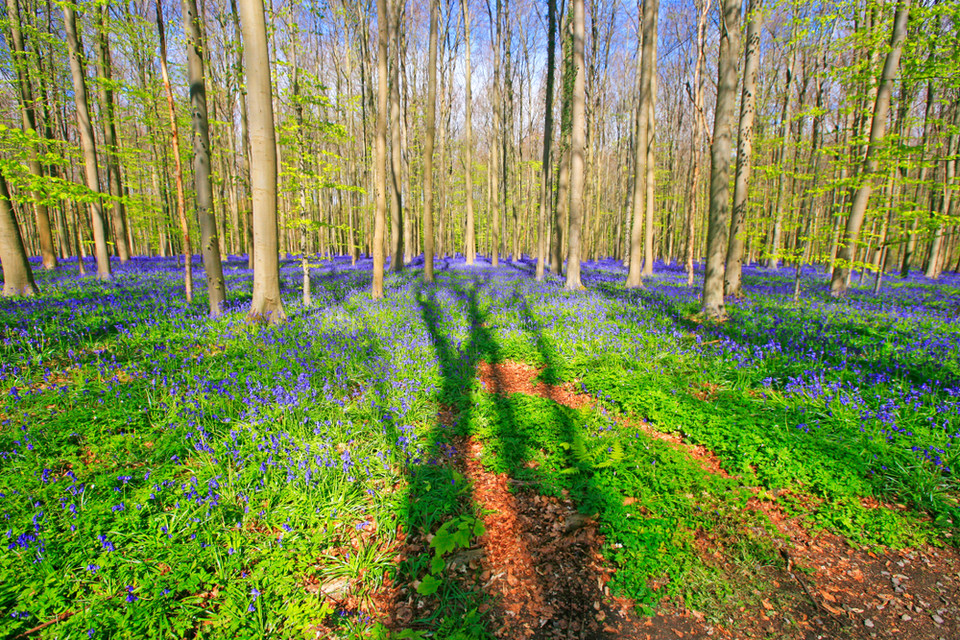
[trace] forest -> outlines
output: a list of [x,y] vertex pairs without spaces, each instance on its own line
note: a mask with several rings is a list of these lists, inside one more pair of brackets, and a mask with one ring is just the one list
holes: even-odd
[[0,21],[0,638],[338,638],[405,639],[960,638],[960,371],[960,2],[906,0],[2,0]]

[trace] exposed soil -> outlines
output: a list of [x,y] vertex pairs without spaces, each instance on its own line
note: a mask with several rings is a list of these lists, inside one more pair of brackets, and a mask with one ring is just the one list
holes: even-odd
[[[614,571],[599,554],[603,543],[595,522],[579,514],[571,500],[542,496],[531,490],[510,491],[511,478],[486,470],[480,461],[482,443],[472,438],[457,441],[453,464],[472,481],[474,501],[483,512],[486,531],[476,546],[453,559],[463,565],[456,578],[490,597],[486,613],[497,637],[531,639],[583,639],[772,638],[835,639],[902,638],[910,640],[960,640],[960,557],[954,549],[929,548],[876,553],[853,548],[837,535],[809,532],[798,517],[788,517],[776,502],[753,497],[747,507],[765,513],[783,537],[780,545],[786,568],[769,570],[769,584],[755,584],[756,607],[731,612],[730,625],[710,624],[701,613],[685,609],[681,603],[664,601],[653,618],[638,617],[629,601],[612,596],[606,586]],[[538,369],[518,362],[479,363],[478,376],[488,392],[506,395],[517,393],[540,396],[574,408],[592,405],[596,401],[569,384],[551,385],[536,380]],[[389,627],[404,628],[423,604],[409,585],[388,585],[373,598],[375,606]],[[628,423],[688,453],[707,471],[727,477],[717,457],[704,447],[684,442],[680,435],[664,434],[639,421]],[[713,541],[704,537],[697,542],[704,562],[715,565],[729,562]],[[402,538],[401,557],[428,552],[427,541]],[[780,595],[774,601],[794,603],[790,610],[779,610],[768,601],[771,595]],[[452,424],[456,416],[446,407],[439,417],[444,424]]]

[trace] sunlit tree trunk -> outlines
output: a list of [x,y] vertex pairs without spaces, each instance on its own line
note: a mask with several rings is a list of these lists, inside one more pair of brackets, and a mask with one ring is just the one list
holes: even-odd
[[476,257],[476,239],[473,194],[472,150],[473,144],[472,117],[472,78],[471,59],[470,14],[467,0],[461,0],[461,10],[464,23],[465,45],[465,68],[464,91],[465,100],[464,127],[465,196],[466,202],[465,251],[466,265],[472,265]]
[[220,315],[225,298],[225,287],[216,222],[213,210],[213,199],[208,118],[205,83],[202,34],[200,21],[195,0],[183,0],[182,5],[185,32],[187,39],[188,74],[192,112],[194,162],[193,163],[198,215],[201,235],[201,249],[206,276],[210,316],[215,317]]
[[[19,89],[22,127],[25,134],[31,132],[35,137],[40,135],[36,120],[36,109],[29,70],[29,62],[26,56],[21,29],[18,0],[7,0],[7,5],[13,63],[17,76],[17,85]],[[33,193],[37,235],[39,241],[44,269],[54,269],[58,266],[51,229],[48,206],[43,202],[42,194],[35,189]],[[37,182],[43,180],[44,174],[37,156],[36,147],[31,144],[28,150],[27,168]]]
[[573,62],[575,73],[572,101],[572,118],[570,175],[569,234],[567,274],[565,285],[567,289],[582,289],[580,274],[580,232],[583,204],[584,182],[585,110],[585,81],[584,46],[585,22],[584,0],[572,0],[573,44]]
[[431,283],[434,278],[433,253],[434,249],[433,226],[433,189],[434,185],[433,162],[435,139],[436,96],[437,74],[437,44],[438,0],[430,0],[430,26],[428,64],[428,91],[426,111],[426,137],[424,149],[424,200],[422,228],[424,253],[424,280]]
[[111,208],[114,232],[113,240],[121,263],[127,262],[131,254],[131,248],[128,243],[127,232],[127,223],[124,206],[121,197],[123,193],[120,170],[119,142],[116,131],[116,110],[112,86],[112,62],[109,47],[109,39],[107,15],[108,7],[104,5],[99,8],[100,14],[97,32],[98,40],[98,61],[102,80],[99,85],[104,137],[104,156],[106,160],[106,173],[108,180],[108,189],[113,200]]
[[277,209],[277,162],[272,93],[265,19],[262,0],[239,0],[239,9],[244,45],[243,58],[248,85],[247,106],[250,130],[251,177],[254,243],[254,276],[252,300],[248,318],[255,321],[266,321],[273,324],[283,322],[286,318],[280,293]]
[[[101,194],[94,134],[89,115],[85,76],[80,53],[81,47],[77,31],[74,5],[67,3],[64,7],[64,20],[76,109],[77,120],[84,160],[84,167],[87,186],[94,194]],[[102,211],[102,203],[98,196],[90,204],[98,274],[99,279],[108,280],[112,279],[112,274],[107,245],[106,231]]]
[[711,156],[710,207],[708,227],[706,263],[702,300],[702,309],[705,315],[712,318],[721,318],[725,316],[723,293],[723,274],[729,227],[729,171],[732,141],[731,129],[736,99],[737,79],[737,60],[739,52],[740,28],[739,24],[741,4],[739,0],[723,0],[720,47],[718,66],[718,83]]
[[555,45],[557,24],[556,7],[556,0],[547,0],[548,20],[546,86],[544,120],[544,132],[542,162],[540,202],[538,220],[536,279],[543,280],[545,275],[548,245],[546,227],[552,208],[552,184],[553,170],[551,164],[551,150],[553,139],[553,101],[555,74]]
[[14,213],[10,196],[4,176],[0,173],[0,267],[2,267],[3,283],[2,296],[34,296],[39,293],[34,280],[24,247],[21,232]]
[[390,182],[391,188],[391,256],[390,270],[396,272],[402,271],[404,263],[404,252],[403,233],[404,215],[402,197],[401,115],[399,77],[400,57],[399,36],[400,4],[403,0],[391,0],[394,6],[388,8],[390,15],[388,23],[390,46],[394,56],[390,68],[390,116],[391,150]]
[[832,273],[830,292],[833,297],[844,296],[848,287],[847,280],[853,261],[856,245],[873,188],[872,180],[878,170],[880,145],[885,135],[887,118],[890,106],[893,81],[898,71],[901,53],[906,36],[910,4],[910,0],[899,0],[895,14],[890,50],[887,54],[877,92],[872,119],[869,144],[863,162],[862,169],[863,181],[856,193],[838,252],[837,261]]
[[372,298],[378,299],[383,297],[384,245],[388,185],[386,151],[388,96],[388,69],[389,15],[387,0],[377,0],[378,46],[378,78],[375,171],[377,187],[372,249],[373,257],[373,273]]
[[744,245],[744,227],[747,207],[753,145],[756,91],[756,81],[759,59],[761,8],[762,0],[750,0],[748,7],[748,23],[746,37],[744,60],[743,83],[741,99],[734,195],[733,214],[725,267],[725,295],[736,296],[741,294],[741,280]]

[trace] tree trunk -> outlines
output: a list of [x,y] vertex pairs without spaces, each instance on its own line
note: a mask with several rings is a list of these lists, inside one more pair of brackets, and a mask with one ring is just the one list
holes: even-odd
[[697,29],[697,58],[694,69],[693,101],[695,112],[694,116],[693,159],[687,206],[686,224],[685,265],[687,276],[687,286],[692,287],[694,283],[694,252],[696,245],[696,232],[695,223],[699,213],[699,187],[703,145],[702,140],[705,130],[705,119],[702,114],[703,104],[703,72],[705,61],[705,31],[712,0],[703,0],[703,4],[700,8]]
[[277,159],[268,47],[264,11],[262,0],[239,0],[239,11],[244,43],[243,57],[248,86],[247,105],[250,129],[251,175],[254,245],[254,277],[251,307],[248,316],[250,320],[275,324],[284,321],[286,317],[280,293],[277,209]]
[[206,98],[201,24],[195,0],[183,0],[182,5],[187,46],[189,81],[192,115],[194,161],[193,165],[197,203],[197,214],[199,219],[201,236],[201,250],[206,274],[210,317],[220,316],[225,298],[225,288],[216,222],[213,210],[213,199],[208,118]]
[[538,220],[536,279],[540,281],[544,280],[547,255],[546,220],[552,209],[552,185],[551,148],[553,140],[553,101],[555,74],[555,45],[557,24],[556,7],[556,0],[547,0],[548,10],[548,29],[546,83],[543,144],[540,202]]
[[109,47],[109,37],[107,21],[107,6],[103,4],[100,8],[100,18],[97,31],[98,39],[98,61],[102,80],[99,84],[99,90],[103,123],[106,170],[109,191],[113,201],[111,209],[116,251],[121,263],[128,262],[131,252],[127,237],[127,222],[122,198],[123,192],[120,171],[119,142],[117,137],[115,107],[112,85],[112,63]]
[[901,53],[906,36],[908,18],[911,0],[900,0],[897,6],[891,40],[891,48],[887,55],[877,92],[872,119],[869,143],[862,165],[863,182],[856,193],[847,222],[831,281],[830,294],[835,297],[844,296],[848,287],[847,280],[853,261],[854,252],[873,187],[872,180],[878,170],[880,146],[885,134],[887,116],[889,111],[893,82],[898,70]]
[[[21,117],[23,133],[30,135],[40,136],[36,121],[36,107],[33,94],[29,70],[29,62],[26,56],[21,30],[18,0],[7,0],[8,15],[13,62],[17,75],[17,82],[20,94]],[[57,268],[57,261],[51,229],[48,207],[43,201],[43,195],[34,189],[33,196],[37,231],[44,268],[49,270]],[[31,144],[28,153],[28,169],[34,180],[43,181],[43,172],[37,154],[35,146]]]
[[393,63],[390,68],[390,92],[391,172],[391,256],[390,271],[401,272],[404,264],[404,252],[403,233],[404,215],[402,197],[401,117],[400,104],[399,70],[400,62],[399,37],[400,4],[403,0],[392,0],[393,4],[389,9],[390,17],[388,22],[390,46],[393,53]]
[[725,266],[725,295],[738,297],[741,293],[741,279],[745,236],[744,229],[747,205],[753,147],[756,89],[756,81],[759,59],[761,8],[762,0],[750,0],[747,8],[749,19],[746,36],[738,141],[738,146],[735,179],[733,214]]
[[2,267],[3,280],[2,297],[19,296],[33,297],[39,293],[34,280],[24,247],[21,232],[14,213],[10,196],[4,176],[0,173],[0,267]]
[[461,0],[461,10],[464,23],[465,43],[465,77],[464,81],[465,103],[465,135],[464,148],[466,204],[465,249],[466,265],[473,265],[476,257],[476,240],[473,195],[472,151],[473,144],[472,121],[472,79],[471,58],[470,15],[468,5],[468,0]]
[[174,100],[167,67],[167,54],[161,2],[156,0],[157,23],[160,48],[160,62],[161,74],[167,100],[169,118],[170,122],[172,152],[174,160],[178,218],[180,223],[184,261],[185,287],[185,296],[188,303],[192,302],[193,283],[192,278],[192,250],[186,213],[182,165],[179,148],[179,134]]
[[424,253],[424,280],[431,283],[434,279],[434,273],[433,254],[434,250],[433,225],[433,160],[435,141],[436,94],[437,76],[437,38],[438,6],[439,0],[430,0],[430,28],[428,62],[428,91],[426,111],[426,135],[424,153],[424,200],[422,229]]
[[737,85],[737,59],[739,54],[740,0],[723,0],[720,47],[718,66],[718,83],[711,157],[710,205],[705,274],[702,298],[702,309],[705,315],[712,318],[721,318],[725,316],[723,293],[723,274],[729,227],[729,170],[731,151],[731,132]]
[[378,46],[378,92],[375,160],[375,168],[377,187],[372,249],[373,257],[373,273],[372,296],[376,300],[383,297],[384,246],[385,226],[386,222],[387,176],[386,148],[388,95],[388,59],[389,25],[390,19],[386,0],[377,0]]
[[585,77],[584,52],[585,19],[584,0],[572,0],[573,36],[573,63],[575,71],[571,113],[571,152],[569,222],[569,234],[567,274],[565,288],[573,290],[583,288],[580,276],[580,228],[582,216],[584,183],[585,105]]
[[654,250],[655,165],[655,114],[657,79],[657,48],[659,0],[644,0],[644,21],[643,64],[646,71],[641,87],[640,108],[646,107],[647,113],[645,131],[643,138],[646,156],[645,161],[645,184],[646,196],[644,234],[644,260],[641,276],[653,276]]
[[[75,100],[78,126],[84,158],[84,165],[87,187],[98,196],[101,192],[100,187],[94,134],[89,115],[85,77],[80,54],[81,47],[76,27],[76,16],[74,6],[68,2],[64,7],[65,28]],[[112,279],[112,273],[106,241],[106,229],[102,213],[102,203],[99,197],[90,203],[98,274],[99,279],[106,281]]]

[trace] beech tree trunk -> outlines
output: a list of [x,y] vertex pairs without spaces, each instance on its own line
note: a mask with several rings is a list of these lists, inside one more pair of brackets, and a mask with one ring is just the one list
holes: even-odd
[[434,198],[433,193],[434,180],[433,175],[433,160],[435,140],[436,95],[437,77],[437,44],[438,0],[430,0],[430,27],[428,61],[428,91],[426,111],[426,135],[424,151],[424,200],[422,229],[424,253],[424,281],[429,282],[434,281],[434,273],[433,202]]
[[[85,76],[80,55],[81,47],[76,26],[76,17],[74,6],[67,2],[64,6],[65,30],[73,85],[78,127],[84,159],[84,168],[87,187],[96,194],[101,194],[94,134],[89,115]],[[98,279],[106,281],[112,279],[112,274],[107,245],[106,231],[102,211],[102,202],[98,196],[90,203],[98,275]]]
[[198,214],[201,236],[201,249],[206,276],[210,316],[215,317],[220,315],[225,298],[225,287],[216,221],[213,210],[213,193],[211,175],[210,145],[204,69],[202,30],[195,0],[182,0],[185,33],[187,37],[187,54],[192,117],[194,159],[193,163]]
[[182,251],[184,258],[185,295],[187,303],[192,302],[193,283],[192,272],[192,249],[186,212],[182,164],[179,149],[179,133],[174,100],[167,67],[167,52],[161,2],[156,0],[157,25],[159,38],[161,75],[166,95],[170,124],[172,151],[174,162],[178,217],[181,229]]
[[470,19],[468,0],[461,0],[461,10],[464,23],[465,45],[465,75],[464,86],[465,104],[464,123],[465,141],[464,145],[466,218],[465,235],[465,257],[467,265],[473,265],[476,257],[476,239],[473,194],[472,152],[473,143],[472,120],[472,86]]
[[384,242],[386,218],[387,180],[386,148],[388,95],[388,67],[389,17],[387,0],[377,0],[378,44],[378,79],[375,163],[375,176],[377,187],[372,249],[373,257],[373,273],[372,298],[377,299],[383,298],[383,275],[385,259],[384,250]]
[[401,272],[404,264],[404,250],[403,233],[404,215],[402,197],[401,121],[399,75],[400,57],[399,38],[400,0],[392,0],[395,6],[389,7],[390,18],[388,23],[390,46],[393,56],[393,63],[390,68],[390,120],[391,142],[391,256],[390,271]]
[[[10,43],[20,96],[21,118],[23,133],[39,136],[40,132],[36,122],[36,109],[29,70],[29,62],[26,57],[21,28],[18,0],[7,0],[8,18],[10,26]],[[57,268],[56,252],[52,234],[48,206],[42,201],[43,197],[39,191],[33,192],[36,227],[44,268],[49,270]],[[28,170],[36,181],[43,180],[43,172],[35,146],[31,145],[28,151]]]
[[[3,287],[0,293],[3,297],[18,296],[32,297],[39,293],[34,280],[23,243],[22,235],[13,210],[12,203],[5,178],[0,173],[0,264],[3,276]],[[82,258],[77,258],[82,262]]]
[[112,64],[109,46],[109,37],[107,19],[107,5],[102,5],[99,10],[100,16],[97,32],[98,40],[98,60],[102,81],[99,87],[103,125],[106,166],[106,173],[108,180],[108,189],[113,200],[111,208],[114,233],[113,238],[118,256],[121,263],[127,262],[131,254],[127,236],[128,232],[124,207],[121,198],[123,191],[120,172],[119,143],[116,131],[115,103],[112,87]]
[[565,288],[573,290],[583,288],[580,276],[580,232],[583,204],[584,180],[585,112],[585,77],[584,52],[585,19],[584,0],[572,0],[573,44],[573,62],[575,73],[572,100],[572,120],[570,173],[569,236],[567,274]]
[[729,212],[729,171],[732,141],[731,129],[736,99],[737,79],[737,60],[739,52],[740,11],[741,5],[740,0],[723,0],[719,59],[718,64],[718,82],[711,157],[710,205],[705,274],[702,298],[702,311],[708,317],[717,319],[725,317],[723,290],[723,271],[728,238]]
[[557,20],[556,11],[556,0],[547,0],[548,10],[548,28],[546,86],[544,121],[544,135],[542,159],[540,204],[538,218],[536,280],[540,281],[544,279],[546,267],[548,242],[546,228],[547,218],[552,208],[552,181],[553,171],[551,165],[551,148],[553,140],[553,101],[555,74],[555,56]]
[[748,20],[744,58],[743,83],[741,99],[734,195],[733,214],[725,266],[725,295],[738,297],[741,293],[741,282],[744,245],[744,227],[746,214],[753,148],[756,90],[756,81],[759,58],[761,8],[762,0],[750,0],[748,6]]
[[254,271],[252,300],[248,318],[253,321],[275,324],[285,321],[286,317],[280,293],[277,206],[277,162],[272,95],[266,27],[262,0],[239,0],[239,11],[244,43],[243,56],[248,88],[247,107],[250,128],[251,176],[254,247]]
[[879,169],[879,161],[877,157],[886,129],[886,122],[890,106],[893,81],[898,71],[900,58],[906,34],[911,0],[900,0],[897,6],[891,40],[891,47],[886,57],[875,101],[869,142],[862,166],[863,181],[856,193],[846,225],[833,271],[830,290],[831,296],[838,297],[844,295],[848,287],[848,275],[851,269],[856,245],[873,188],[872,181]]

